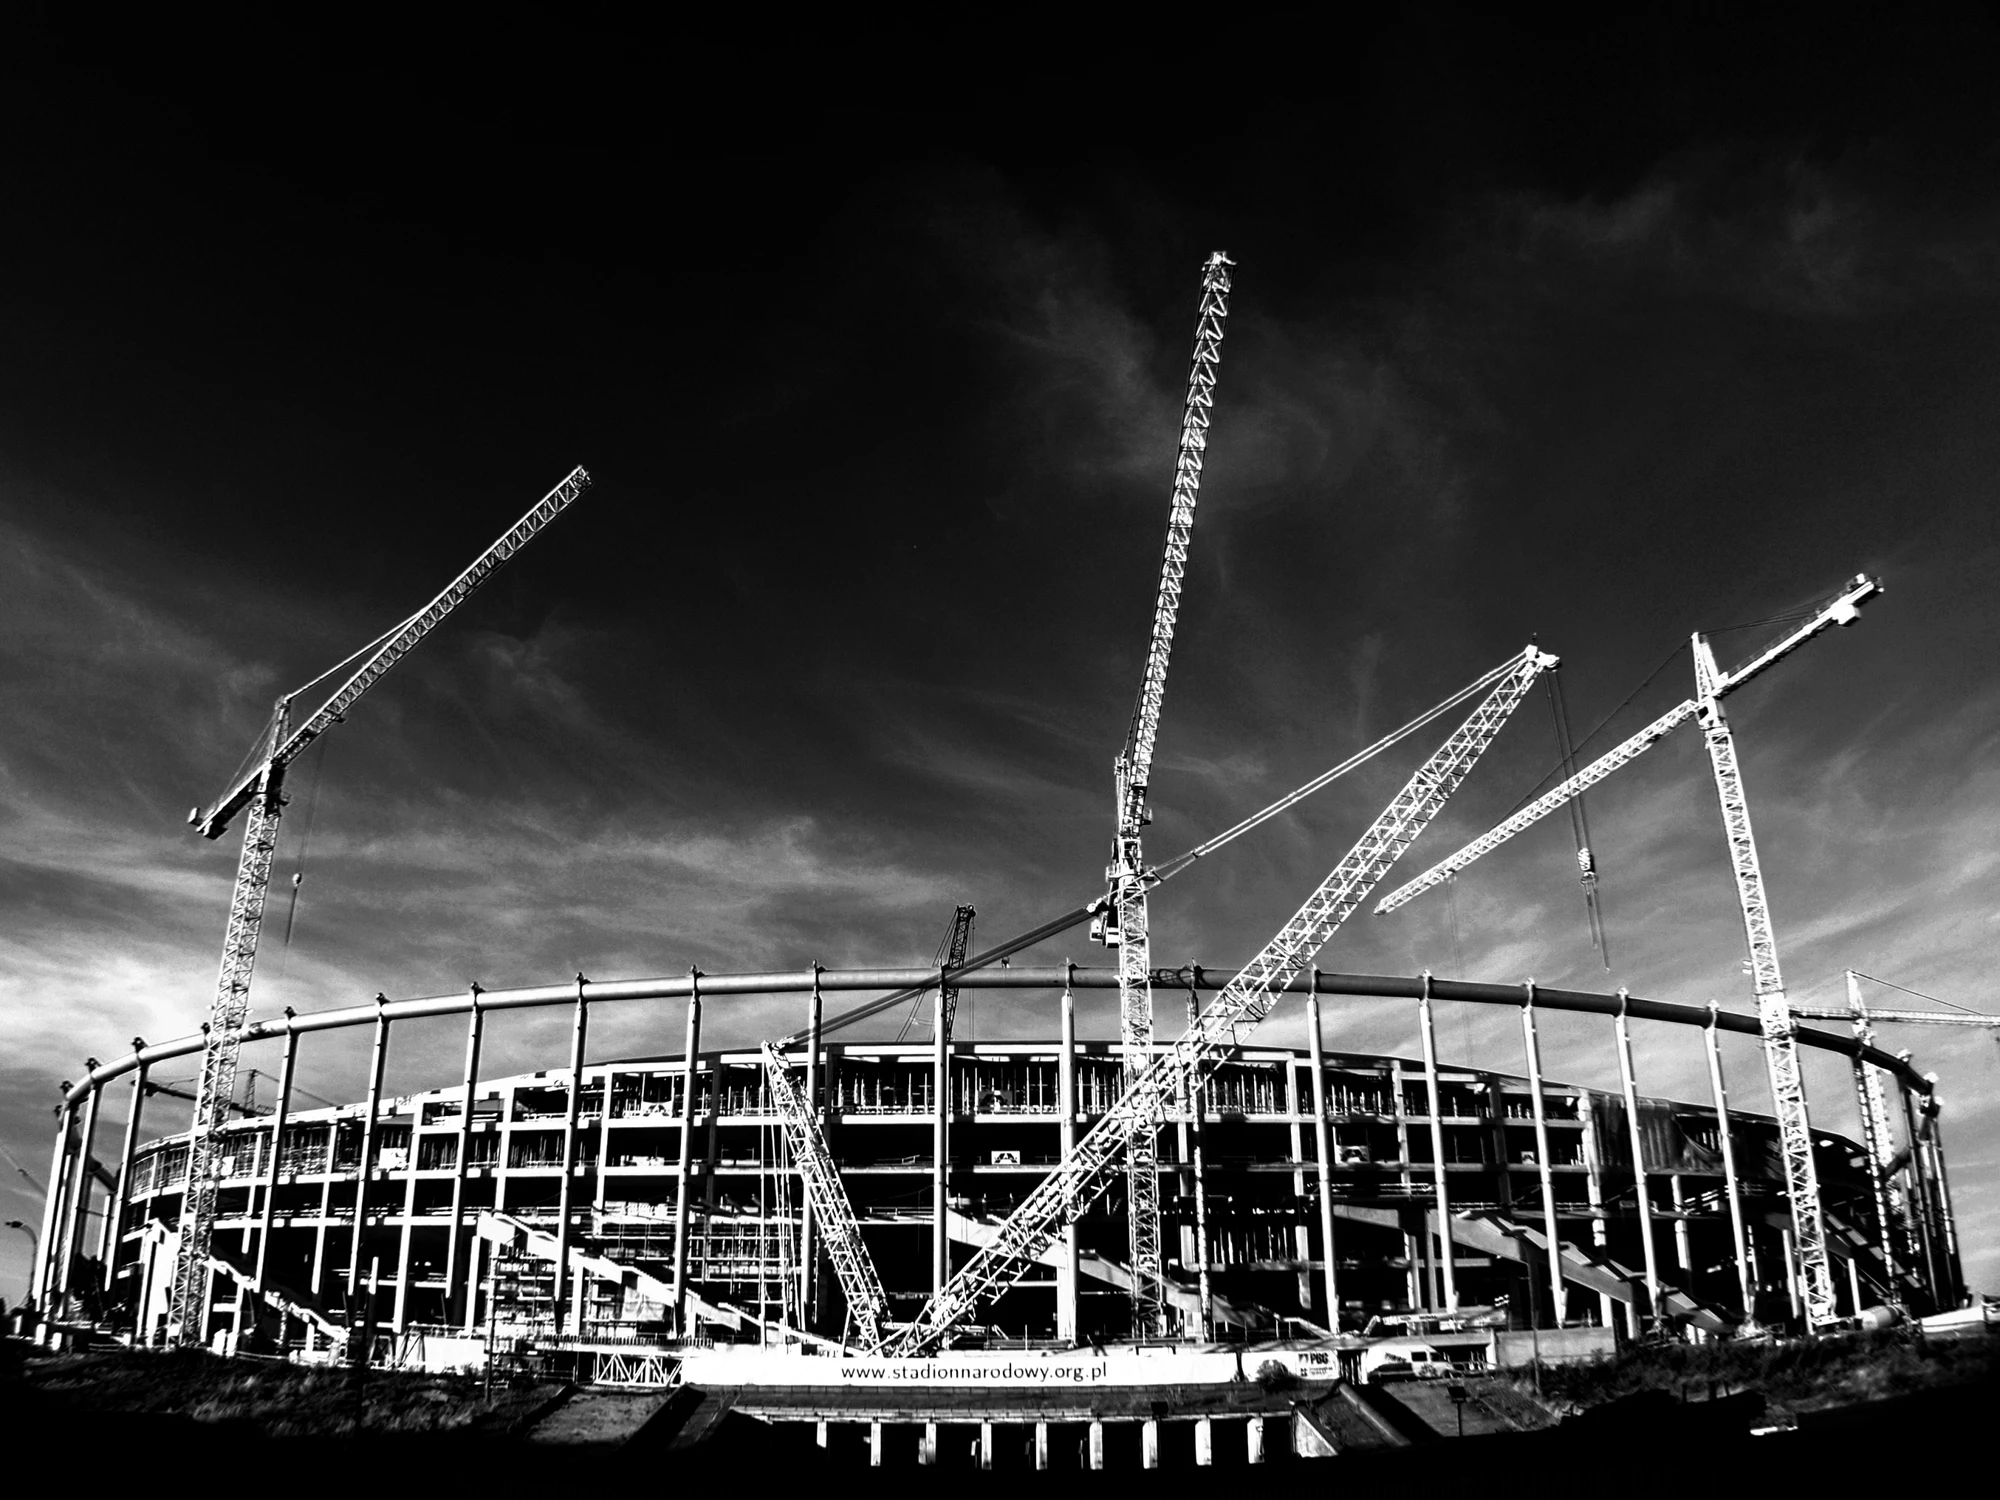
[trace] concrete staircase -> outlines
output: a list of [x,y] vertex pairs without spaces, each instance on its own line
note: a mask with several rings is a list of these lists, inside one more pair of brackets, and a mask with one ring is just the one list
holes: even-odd
[[[1552,1250],[1541,1226],[1519,1220],[1500,1212],[1480,1210],[1450,1216],[1452,1243],[1480,1253],[1525,1264],[1540,1264]],[[1598,1252],[1560,1239],[1554,1249],[1564,1281],[1623,1303],[1636,1311],[1642,1305],[1644,1276]],[[1733,1332],[1736,1320],[1662,1281],[1659,1311],[1719,1336]],[[1404,1228],[1404,1216],[1419,1210],[1335,1203],[1335,1216],[1397,1229]],[[1433,1234],[1438,1233],[1438,1215],[1434,1209],[1421,1209],[1423,1225]]]
[[242,1252],[211,1243],[209,1262],[217,1273],[234,1281],[254,1299],[286,1316],[300,1320],[318,1329],[330,1339],[341,1342],[347,1338],[349,1330],[344,1316],[328,1306],[319,1297],[268,1280],[260,1288],[255,1274],[254,1263]]
[[[1212,1292],[1211,1301],[1216,1323],[1251,1331],[1274,1328],[1277,1316],[1256,1304],[1238,1303]],[[1001,1227],[998,1219],[978,1219],[950,1210],[946,1229],[952,1241],[979,1248],[989,1243]],[[1086,1251],[1079,1252],[1079,1267],[1082,1273],[1111,1286],[1129,1291],[1133,1280],[1129,1265]],[[1200,1317],[1199,1289],[1169,1278],[1165,1287],[1166,1300],[1180,1313],[1185,1327],[1199,1327]],[[1038,1264],[1057,1269],[1063,1257],[1059,1248],[1053,1245],[1038,1258]]]
[[[626,1312],[644,1320],[649,1312],[654,1319],[665,1319],[674,1301],[671,1284],[645,1267],[614,1258],[579,1235],[569,1247],[570,1272],[622,1287]],[[796,1342],[815,1346],[832,1353],[842,1352],[840,1343],[773,1320],[764,1320],[736,1305],[705,1299],[691,1286],[686,1293],[689,1314],[740,1332],[755,1331],[771,1343]],[[480,1237],[520,1253],[554,1261],[558,1253],[558,1236],[504,1213],[482,1211],[476,1227]]]

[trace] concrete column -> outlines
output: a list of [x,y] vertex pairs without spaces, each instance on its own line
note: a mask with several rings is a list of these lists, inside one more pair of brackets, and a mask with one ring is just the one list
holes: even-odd
[[1429,1107],[1435,1194],[1436,1244],[1442,1270],[1445,1312],[1457,1313],[1458,1303],[1455,1270],[1455,1245],[1451,1234],[1449,1185],[1446,1168],[1441,1093],[1439,1086],[1430,975],[1426,970],[1419,1000],[1419,1015]]
[[931,1467],[936,1465],[938,1460],[938,1424],[934,1421],[927,1421],[924,1425],[918,1453],[918,1461],[921,1466]]
[[[1190,1102],[1190,1144],[1191,1148],[1197,1269],[1198,1308],[1200,1321],[1199,1336],[1206,1341],[1215,1337],[1214,1303],[1210,1264],[1212,1260],[1208,1227],[1205,1164],[1206,1085],[1197,1072]],[[1191,989],[1188,1001],[1189,1027],[1192,1031],[1198,1017],[1198,1003]],[[1190,968],[1198,976],[1199,964]]]
[[871,1467],[880,1468],[883,1462],[883,1424],[879,1421],[872,1421],[869,1425],[869,1447]]
[[612,1143],[612,1103],[615,1092],[615,1071],[608,1068],[601,1074],[601,1099],[597,1158],[594,1174],[594,1207],[600,1221],[606,1210],[608,1181],[607,1170],[611,1165]]
[[1260,1465],[1266,1462],[1265,1439],[1265,1419],[1261,1416],[1251,1416],[1246,1422],[1246,1441],[1247,1459],[1249,1463]]
[[[1935,1262],[1938,1287],[1937,1300],[1941,1308],[1957,1307],[1963,1300],[1955,1222],[1944,1172],[1936,1112],[1927,1112],[1925,1134],[1916,1144],[1913,1152],[1921,1162],[1928,1184],[1927,1194],[1937,1243]],[[83,1186],[87,1197],[88,1184],[86,1179]]]
[[[121,1149],[120,1165],[115,1192],[106,1212],[99,1256],[103,1271],[103,1288],[109,1291],[124,1229],[124,1221],[130,1198],[130,1188],[149,1066],[142,1059],[135,1070]],[[134,1037],[134,1054],[142,1052],[145,1045],[143,1039]]]
[[[369,1081],[365,1099],[354,1201],[354,1213],[346,1275],[346,1289],[350,1299],[358,1292],[360,1283],[360,1261],[381,1096],[388,1047],[390,1023],[381,1008],[387,1005],[386,995],[378,993],[375,1000],[378,1008],[371,1054]],[[337,1148],[337,1125],[329,1140],[329,1171]]]
[[133,1345],[140,1348],[152,1348],[151,1307],[160,1243],[150,1236],[141,1240],[140,1253],[143,1258],[143,1267],[138,1298],[135,1311]]
[[[1587,1095],[1579,1095],[1578,1101],[1581,1123],[1582,1144],[1586,1171],[1586,1189],[1591,1221],[1592,1246],[1600,1257],[1607,1253],[1608,1243],[1603,1190],[1603,1154],[1596,1130],[1595,1117]],[[1616,1302],[1607,1292],[1599,1294],[1601,1323],[1606,1327],[1617,1327]]]
[[84,1121],[80,1143],[72,1165],[72,1186],[65,1207],[62,1255],[57,1283],[59,1304],[67,1300],[72,1291],[75,1268],[86,1232],[88,1206],[92,1193],[93,1180],[89,1170],[103,1089],[92,1076],[98,1064],[94,1058],[87,1062],[86,1077],[90,1088],[84,1108]]
[[[580,972],[576,978],[576,998],[573,1011],[569,1093],[566,1105],[557,1230],[557,1254],[551,1311],[557,1332],[563,1327],[566,1293],[572,1290],[570,1256],[579,1115],[584,1084],[584,1063],[587,1041],[588,1003],[585,997],[586,978]],[[579,1297],[576,1330],[580,1335],[583,1304]]]
[[1648,1321],[1657,1322],[1659,1315],[1660,1281],[1657,1251],[1654,1242],[1650,1192],[1648,1183],[1635,1074],[1626,1009],[1627,993],[1622,985],[1618,991],[1620,1008],[1615,1022],[1623,1095],[1626,1108],[1646,1284]]
[[994,1424],[990,1421],[981,1421],[980,1426],[978,1466],[982,1471],[991,1471],[994,1465]]
[[[261,1295],[268,1285],[269,1254],[275,1219],[275,1199],[293,1084],[299,1035],[293,1025],[294,1011],[288,1006],[285,1012],[287,1029],[279,1083],[278,1098],[272,1121],[272,1142],[268,1169],[265,1175],[265,1193],[254,1268],[255,1288]],[[278,1346],[282,1354],[287,1332],[285,1317],[280,1313]],[[239,1324],[238,1335],[244,1331]]]
[[[1936,1188],[1939,1218],[1942,1226],[1948,1272],[1950,1305],[1957,1306],[1965,1299],[1959,1242],[1957,1237],[1955,1214],[1950,1191],[1939,1114],[1933,1111],[1929,1119],[1929,1137],[1927,1143],[1930,1168]],[[1934,1074],[1929,1076],[1934,1084],[1937,1078]]]
[[[802,1176],[800,1199],[799,1303],[803,1328],[812,1329],[817,1308],[817,1252],[811,1195],[804,1190]],[[822,1002],[819,977],[822,968],[815,959],[813,966],[813,985],[809,1000],[805,1094],[808,1115],[817,1123],[826,1119],[821,1100]]]
[[[1411,1202],[1414,1176],[1410,1170],[1410,1148],[1409,1125],[1403,1090],[1403,1077],[1400,1060],[1391,1059],[1388,1075],[1400,1167],[1400,1183],[1404,1203]],[[1403,1234],[1406,1269],[1406,1299],[1412,1310],[1424,1308],[1429,1304],[1429,1288],[1420,1268],[1428,1257],[1420,1255],[1417,1236],[1405,1227]]]
[[391,1315],[391,1332],[400,1339],[406,1325],[408,1288],[411,1272],[411,1254],[417,1180],[416,1164],[419,1142],[419,1123],[422,1109],[420,1104],[412,1118],[410,1141],[404,1171],[404,1197],[397,1252],[396,1285]]
[[1909,1089],[1902,1086],[1901,1092],[1905,1115],[1909,1155],[1908,1169],[1912,1179],[1910,1199],[1917,1207],[1917,1236],[1921,1243],[1925,1282],[1934,1303],[1940,1307],[1946,1306],[1943,1281],[1939,1273],[1939,1244],[1934,1200],[1927,1175],[1918,1114]]
[[1104,1430],[1102,1421],[1092,1420],[1088,1428],[1088,1466],[1093,1471],[1101,1471],[1104,1467]]
[[1036,1421],[1034,1425],[1034,1467],[1039,1472],[1047,1472],[1050,1466],[1049,1424],[1045,1421]]
[[[692,1146],[696,1115],[701,1014],[701,1002],[698,989],[699,969],[690,969],[691,988],[686,1023],[682,1077],[682,1107],[679,1142],[673,1272],[673,1325],[676,1336],[687,1337],[686,1287],[691,1196]],[[879,1424],[875,1424],[877,1446],[879,1463]]]
[[1197,1466],[1208,1467],[1213,1465],[1213,1420],[1205,1416],[1196,1420],[1194,1431],[1194,1453]]
[[1705,1047],[1713,1101],[1717,1119],[1717,1136],[1724,1172],[1725,1194],[1729,1210],[1741,1310],[1745,1321],[1755,1321],[1755,1291],[1733,1143],[1729,1106],[1720,1056],[1716,1019],[1720,1008],[1712,999],[1709,1003],[1711,1019],[1704,1031]]
[[[1061,1049],[1059,1057],[1060,1152],[1065,1166],[1074,1154],[1078,1113],[1076,1036],[1073,993],[1067,978],[1061,1001]],[[1075,1342],[1081,1339],[1079,1316],[1080,1255],[1077,1226],[1072,1222],[1062,1230],[1057,1292],[1057,1337]],[[1066,962],[1066,975],[1074,967]]]
[[326,1126],[326,1158],[322,1170],[321,1198],[314,1230],[314,1245],[308,1289],[314,1296],[320,1296],[324,1287],[328,1230],[332,1222],[331,1205],[333,1182],[333,1158],[337,1143],[338,1121],[330,1121]]
[[68,1192],[70,1151],[75,1105],[66,1101],[60,1111],[45,1196],[42,1229],[37,1242],[38,1251],[31,1289],[40,1315],[46,1321],[50,1315],[49,1291],[60,1282],[54,1273],[59,1257],[58,1241],[62,1207]]
[[491,1250],[487,1243],[475,1233],[469,1238],[464,1262],[465,1278],[464,1326],[467,1336],[475,1336],[478,1330],[480,1313],[479,1290],[482,1278],[482,1258],[486,1258],[489,1269],[491,1264]]
[[[465,1190],[469,1168],[469,1156],[483,1035],[483,1011],[480,1005],[481,987],[475,983],[471,987],[459,1125],[457,1132],[450,1219],[446,1251],[446,1318],[451,1318],[455,1289],[460,1285],[461,1241],[464,1231]],[[468,1334],[476,1330],[473,1314],[475,1280],[469,1275],[465,1277],[464,1323]]]
[[1159,1425],[1156,1419],[1147,1419],[1142,1423],[1141,1432],[1142,1444],[1141,1455],[1143,1469],[1154,1470],[1159,1467]]
[[[708,1224],[712,1223],[718,1204],[720,1165],[720,1122],[725,1101],[726,1071],[720,1056],[710,1070],[709,1085],[711,1104],[707,1115],[704,1150],[703,1202]],[[703,1264],[707,1265],[712,1244],[704,1247]]]
[[1561,1236],[1552,1175],[1552,1151],[1548,1127],[1534,1006],[1535,987],[1532,978],[1525,986],[1526,998],[1521,1015],[1523,1038],[1532,1103],[1540,1195],[1547,1247],[1547,1268],[1554,1326],[1561,1327],[1566,1317],[1566,1289],[1561,1268]]
[[1336,1335],[1340,1332],[1340,1302],[1331,1178],[1335,1166],[1325,1093],[1325,1070],[1320,1007],[1316,992],[1319,972],[1315,968],[1311,975],[1312,990],[1307,997],[1307,1019],[1312,1073],[1311,1102],[1319,1167],[1317,1196],[1323,1264],[1322,1282],[1328,1331]]
[[1675,1216],[1674,1233],[1676,1264],[1682,1287],[1692,1290],[1693,1267],[1684,1176],[1678,1172],[1670,1176],[1670,1187]]
[[829,1446],[829,1425],[826,1420],[822,1419],[816,1422],[815,1437],[816,1446],[824,1450]]
[[944,984],[940,970],[940,981],[934,1003],[933,1035],[933,1153],[932,1186],[933,1222],[932,1245],[932,1293],[940,1295],[950,1274],[948,1223],[949,1117],[950,1108],[949,1041],[946,1020]]

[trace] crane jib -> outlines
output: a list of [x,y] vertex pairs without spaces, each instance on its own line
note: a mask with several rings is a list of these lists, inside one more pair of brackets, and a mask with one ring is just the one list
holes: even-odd
[[539,501],[426,606],[414,615],[290,736],[206,811],[190,819],[206,839],[219,838],[234,817],[250,800],[269,789],[273,773],[299,756],[385,673],[539,531],[565,509],[592,481],[580,465]]

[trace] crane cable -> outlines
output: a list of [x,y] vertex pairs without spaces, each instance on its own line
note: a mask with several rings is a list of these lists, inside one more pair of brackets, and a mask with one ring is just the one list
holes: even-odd
[[[1383,738],[1212,838],[1155,868],[1151,884],[1158,884],[1189,868],[1192,864],[1349,773],[1488,688],[1515,668],[1521,659],[1517,654]],[[985,967],[1079,925],[1095,914],[1098,905],[1094,902],[1046,922],[968,960],[954,972],[954,977]],[[828,1034],[920,997],[930,987],[926,984],[913,989],[903,989],[862,1004],[822,1022],[821,1034]],[[789,1046],[803,1039],[802,1033],[780,1039],[778,1046]]]
[[290,883],[289,901],[276,981],[280,982],[286,977],[300,895],[315,818],[322,777],[327,756],[326,741],[322,736],[314,762],[297,856]]
[[[1578,876],[1585,902],[1590,938],[1606,972],[1611,971],[1607,937],[1603,921],[1596,858],[1592,848],[1583,795],[1579,792],[1567,802],[1572,827]],[[1555,673],[1544,675],[1558,752],[1565,781],[1576,776],[1576,758],[1562,689]]]

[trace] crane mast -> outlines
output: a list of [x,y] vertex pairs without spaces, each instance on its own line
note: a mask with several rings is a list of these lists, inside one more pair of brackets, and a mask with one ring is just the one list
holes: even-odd
[[195,808],[188,820],[208,839],[220,838],[237,812],[247,810],[244,840],[232,895],[219,976],[210,1009],[190,1134],[188,1171],[170,1299],[169,1342],[199,1338],[218,1186],[213,1159],[214,1134],[226,1120],[233,1100],[242,1028],[247,1018],[251,980],[277,841],[285,770],[379,679],[590,484],[590,476],[578,466],[428,604],[363,651],[371,653],[318,710],[288,734],[290,708],[296,692],[280,699],[260,757],[206,812]]
[[1756,847],[1735,742],[1719,697],[1724,680],[1706,637],[1698,633],[1692,637],[1699,717],[1709,754],[1744,925],[1759,1022],[1794,1225],[1794,1239],[1807,1325],[1814,1332],[1837,1321],[1835,1284],[1829,1256],[1803,1078],[1796,1047],[1796,1026],[1789,1013],[1769,904]]
[[[1880,1070],[1871,1065],[1857,1050],[1853,1066],[1880,1235],[1893,1254],[1913,1257],[1907,1235],[1906,1205],[1896,1177],[1893,1127]],[[1862,1047],[1874,1046],[1876,1038],[1860,987],[1860,976],[1850,968],[1845,974],[1854,1034]]]
[[[1147,791],[1203,462],[1233,262],[1219,250],[1204,265],[1202,295],[1185,399],[1164,555],[1145,670],[1123,750],[1115,762],[1116,832],[1113,861],[1107,870],[1109,918],[1093,932],[1118,950],[1123,1082],[1128,1091],[1151,1063],[1153,1042],[1147,890],[1153,879],[1143,860],[1141,831],[1148,822]],[[1156,1150],[1158,1116],[1131,1124],[1127,1174],[1132,1332],[1137,1338],[1159,1333],[1165,1307]]]
[[1557,660],[1531,646],[1510,662],[1494,689],[1413,776],[1295,915],[1206,1007],[1178,1040],[1156,1058],[1077,1144],[1067,1163],[1042,1181],[892,1343],[887,1352],[910,1356],[938,1346],[982,1301],[1018,1281],[1068,1224],[1073,1223],[1109,1188],[1135,1131],[1149,1128],[1176,1099],[1195,1097],[1199,1086],[1247,1037],[1453,794],[1539,676]]
[[880,1276],[863,1239],[850,1203],[809,1103],[792,1080],[782,1056],[773,1042],[763,1043],[762,1054],[771,1097],[778,1112],[798,1165],[827,1258],[831,1261],[864,1350],[879,1352],[885,1335],[887,1299]]

